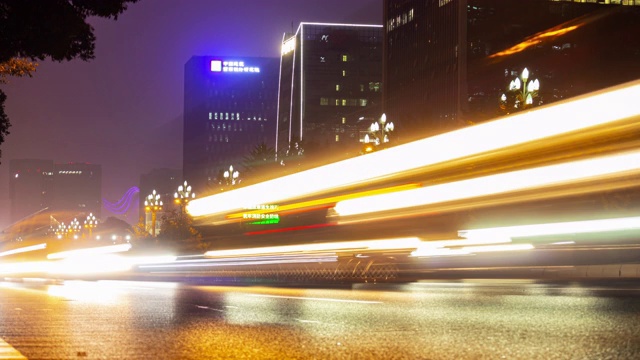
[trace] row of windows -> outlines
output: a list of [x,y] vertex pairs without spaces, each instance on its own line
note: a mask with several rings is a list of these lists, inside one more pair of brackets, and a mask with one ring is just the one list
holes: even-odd
[[[223,124],[218,123],[216,124],[211,124],[211,129],[215,131],[249,131],[249,127],[245,124],[241,124],[235,123],[231,124],[221,123]],[[264,131],[264,125],[260,124],[260,131]],[[258,130],[252,126],[253,131]]]
[[252,116],[254,117],[249,116],[245,119],[241,119],[240,114],[241,113],[215,112],[209,112],[208,117],[209,120],[244,120],[263,121],[267,121],[266,117],[263,120],[262,116]]
[[[414,11],[415,10],[411,9],[409,11],[392,18],[387,21],[387,28],[389,32],[393,31],[395,29],[412,21],[413,21],[414,17]],[[440,0],[441,4],[443,0]]]
[[322,97],[320,100],[320,105],[325,106],[331,105],[334,106],[367,106],[367,99],[338,99]]
[[[369,91],[378,92],[380,91],[380,82],[370,82],[368,87],[369,89]],[[336,84],[335,86],[335,90],[338,92],[344,89],[342,87],[340,84]],[[364,84],[360,84],[360,91],[363,92],[365,91],[365,86]]]

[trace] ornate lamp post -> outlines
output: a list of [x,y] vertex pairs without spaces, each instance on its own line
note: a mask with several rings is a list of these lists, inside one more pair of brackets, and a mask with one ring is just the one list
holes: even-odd
[[187,184],[187,181],[184,181],[184,184],[179,186],[177,192],[174,193],[174,202],[180,206],[182,212],[184,212],[187,204],[191,199],[195,198],[195,194],[192,190],[191,186]]
[[65,224],[64,223],[60,223],[56,229],[55,232],[57,238],[60,239],[61,239],[66,236],[67,232],[67,228]]
[[81,227],[79,222],[76,217],[70,222],[69,227],[70,233],[74,234],[73,235],[73,238],[76,239],[78,238],[77,234],[81,229]]
[[393,122],[386,122],[386,114],[382,114],[382,115],[378,122],[372,123],[369,129],[370,137],[367,133],[363,141],[367,144],[371,142],[378,146],[384,143],[389,142],[389,138],[388,134],[394,130],[394,126]]
[[97,227],[98,222],[95,216],[91,213],[90,213],[84,222],[84,227],[88,229],[89,231],[89,238],[93,237],[92,236],[92,232],[93,228]]
[[225,171],[223,175],[228,186],[229,185],[235,185],[240,180],[236,180],[239,178],[239,173],[236,169],[234,172],[234,169],[232,165],[229,168],[229,170]]
[[502,94],[500,98],[500,108],[507,113],[514,111],[522,110],[527,108],[533,106],[533,99],[537,97],[540,86],[539,80],[537,79],[529,80],[529,71],[525,67],[520,76],[510,82],[507,92]]
[[147,213],[151,213],[152,231],[152,236],[156,237],[156,230],[157,212],[162,210],[163,203],[160,199],[160,194],[158,194],[154,188],[151,195],[150,193],[145,201],[145,210]]

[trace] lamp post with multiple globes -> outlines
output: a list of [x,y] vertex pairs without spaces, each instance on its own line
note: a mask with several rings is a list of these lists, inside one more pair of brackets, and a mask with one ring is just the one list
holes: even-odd
[[160,194],[157,193],[155,189],[148,195],[144,203],[145,207],[145,212],[150,213],[151,215],[152,229],[151,233],[153,237],[157,236],[156,232],[157,212],[162,210],[163,203],[160,199]]

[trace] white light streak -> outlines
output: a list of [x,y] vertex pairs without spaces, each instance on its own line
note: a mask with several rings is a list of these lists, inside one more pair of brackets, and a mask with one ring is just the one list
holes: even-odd
[[629,85],[555,104],[532,111],[519,113],[506,118],[462,129],[394,147],[378,152],[339,162],[243,188],[191,201],[186,209],[194,216],[213,215],[242,208],[257,203],[277,203],[284,200],[360,183],[385,176],[520,144],[563,134],[640,115],[640,82],[637,81]]
[[618,174],[640,169],[640,152],[634,152],[617,155],[560,164],[493,175],[398,192],[340,201],[335,207],[335,211],[341,216],[355,215],[436,204],[451,201],[491,195],[503,194],[516,191],[563,184],[580,180],[591,179],[605,175]]
[[14,249],[2,252],[0,252],[0,257],[21,253],[45,249],[48,245],[45,243],[41,243],[43,244],[40,244]]

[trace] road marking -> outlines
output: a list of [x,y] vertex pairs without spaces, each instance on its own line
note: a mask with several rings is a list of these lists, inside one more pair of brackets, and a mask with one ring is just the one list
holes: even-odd
[[324,298],[305,297],[287,296],[271,295],[257,294],[248,294],[248,296],[257,297],[281,298],[286,299],[312,300],[320,301],[339,302],[353,303],[370,304],[378,304],[383,302],[377,301],[355,300],[342,299]]
[[12,360],[17,360],[19,359],[21,360],[28,359],[1,338],[0,339],[0,359],[5,360],[11,359]]

